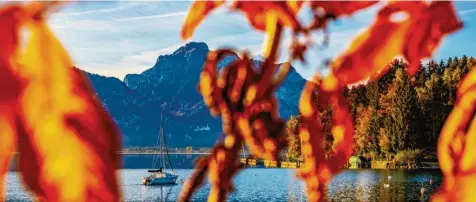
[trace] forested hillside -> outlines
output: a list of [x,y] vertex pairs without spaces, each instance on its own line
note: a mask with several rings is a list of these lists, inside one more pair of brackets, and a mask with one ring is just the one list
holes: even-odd
[[[443,125],[455,102],[457,88],[460,81],[468,71],[476,65],[476,60],[472,57],[463,56],[450,58],[445,61],[430,61],[422,65],[421,69],[414,77],[409,77],[405,70],[407,64],[401,60],[396,60],[389,64],[381,77],[377,75],[372,76],[366,83],[351,87],[347,90],[346,95],[353,118],[355,127],[355,154],[376,159],[384,159],[403,158],[410,156],[427,160],[436,160],[436,144]],[[288,157],[299,157],[298,129],[300,122],[299,115],[288,120],[287,131],[290,143],[288,150]],[[331,133],[331,119],[332,111],[330,107],[321,109],[319,106],[320,120],[327,138],[323,145],[331,156],[333,148],[333,139]]]

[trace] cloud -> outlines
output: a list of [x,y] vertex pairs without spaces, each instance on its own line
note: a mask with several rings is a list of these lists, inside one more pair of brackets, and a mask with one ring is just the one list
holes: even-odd
[[[75,62],[83,69],[103,75],[114,76],[122,79],[128,73],[139,73],[153,66],[158,56],[171,53],[187,42],[180,39],[180,31],[191,2],[162,1],[158,2],[79,2],[74,4],[52,17],[49,23],[54,31],[69,51]],[[211,50],[226,47],[233,47],[239,52],[246,50],[253,56],[259,59],[265,33],[254,30],[241,12],[228,12],[228,6],[223,6],[210,14],[198,27],[191,41],[206,42]],[[307,52],[308,65],[303,65],[298,62],[293,63],[299,73],[308,79],[316,72],[327,72],[323,61],[333,58],[339,53],[345,49],[357,33],[371,24],[376,13],[383,4],[382,3],[357,13],[351,17],[342,18],[337,22],[333,22],[329,28],[330,34],[330,45],[324,49],[315,47]],[[288,33],[282,41],[279,61],[284,62],[288,56],[288,48],[291,41]],[[465,10],[459,9],[459,15],[466,15],[476,12],[474,7],[463,6]],[[323,37],[322,33],[312,34],[312,39],[318,43],[322,42]],[[300,17],[305,21],[309,21],[310,17],[306,10]],[[456,44],[453,38],[451,42],[447,44]]]
[[[76,12],[63,12],[58,14],[58,15],[63,17],[72,16],[79,16],[91,14],[99,14],[110,13],[124,10],[136,7],[137,6],[139,6],[139,4],[131,3],[129,4],[124,4],[114,7],[110,8],[98,9],[88,10]],[[82,3],[80,2],[79,2],[77,3]]]
[[169,13],[156,15],[146,16],[141,16],[125,18],[113,19],[113,21],[133,21],[140,20],[157,19],[171,17],[184,16],[188,13],[186,11],[182,11],[182,12]]
[[467,10],[463,10],[458,12],[458,14],[462,15],[473,14],[471,13],[476,13],[476,9],[469,9]]
[[125,55],[116,61],[111,61],[103,63],[101,62],[85,62],[82,66],[80,63],[79,67],[84,70],[90,72],[102,75],[113,76],[123,80],[126,74],[133,73],[141,73],[146,70],[152,67],[155,63],[158,57],[158,56],[170,54],[184,44],[178,44],[156,50],[143,51],[137,54]]

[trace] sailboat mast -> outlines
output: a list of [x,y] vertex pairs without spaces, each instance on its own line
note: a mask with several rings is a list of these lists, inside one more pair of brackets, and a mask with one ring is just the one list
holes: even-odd
[[163,127],[162,126],[163,114],[161,113],[160,130],[160,135],[159,133],[161,141],[160,144],[160,152],[162,167],[162,168],[165,172],[165,161],[163,157],[164,157],[163,154],[163,146],[161,146],[165,143],[164,142]]
[[[163,140],[165,147],[165,149],[168,160],[171,170],[173,171],[173,167],[171,162],[170,157],[168,150],[167,143],[166,145],[165,135],[163,139]],[[163,132],[163,129],[162,130]]]
[[163,152],[163,148],[162,144],[163,145],[165,140],[162,126],[161,128],[161,135],[162,141],[160,142],[162,142],[160,150],[161,153],[162,165],[163,170],[165,171],[165,161]]

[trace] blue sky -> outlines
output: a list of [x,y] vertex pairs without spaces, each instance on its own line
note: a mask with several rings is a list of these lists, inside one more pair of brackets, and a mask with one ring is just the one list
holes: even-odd
[[[176,49],[187,42],[180,39],[180,29],[190,5],[190,1],[175,2],[171,1],[147,1],[141,2],[137,1],[129,2],[122,1],[96,2],[86,2],[80,1],[68,6],[52,16],[49,21],[52,28],[68,50],[78,67],[85,70],[107,76],[113,76],[122,80],[127,73],[139,73],[153,66],[158,56],[171,53]],[[190,41],[197,41],[206,42],[211,49],[216,49],[222,47],[232,47],[249,50],[256,58],[260,57],[264,34],[251,29],[244,17],[239,13],[229,11],[225,6],[213,12],[198,28]],[[356,33],[360,32],[371,23],[380,4],[369,9],[362,11],[351,17],[341,19],[330,26],[331,37],[329,46],[324,49],[320,48],[313,48],[307,55],[309,59],[308,65],[303,65],[297,62],[293,64],[301,75],[308,78],[318,69],[323,70],[322,60],[335,56],[346,47]],[[465,25],[464,29],[446,38],[438,50],[434,58],[438,59],[461,55],[476,56],[475,42],[476,30],[476,2],[455,2],[459,14]],[[309,20],[306,10],[302,11],[300,16],[303,21]],[[322,40],[322,34],[316,33],[313,38],[318,42]],[[283,44],[285,48],[290,41],[285,39]],[[284,48],[281,61],[286,57]]]

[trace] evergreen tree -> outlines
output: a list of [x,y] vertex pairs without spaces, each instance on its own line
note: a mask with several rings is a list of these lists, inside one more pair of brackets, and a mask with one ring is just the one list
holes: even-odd
[[418,114],[418,109],[416,105],[416,97],[415,92],[411,85],[407,76],[403,69],[399,68],[396,72],[395,80],[396,90],[396,95],[392,100],[393,110],[392,108],[391,115],[393,119],[394,128],[394,132],[396,136],[397,144],[397,149],[402,150],[416,147],[415,146],[415,141],[417,137],[418,133],[418,127],[416,122],[417,120],[415,116]]
[[[431,130],[432,125],[431,124],[431,118],[432,112],[430,107],[429,107],[431,103],[431,93],[425,85],[420,87],[416,87],[415,90],[417,97],[418,103],[418,107],[421,113],[421,114],[416,117],[420,118],[420,123],[419,128],[421,132],[421,136],[425,138],[421,138],[419,139],[417,147],[424,147],[430,144],[432,142],[428,140],[430,140],[432,135]],[[424,83],[427,84],[428,82]]]
[[368,131],[369,141],[370,144],[369,147],[370,152],[372,153],[374,157],[379,155],[380,153],[379,141],[380,127],[379,117],[376,110],[373,107],[369,106],[370,116]]
[[367,99],[370,107],[375,108],[373,109],[378,109],[379,95],[379,90],[378,81],[376,80],[372,80],[367,83],[366,94]]
[[385,133],[386,133],[389,140],[389,153],[396,154],[397,151],[399,150],[398,145],[398,134],[396,130],[395,121],[393,117],[391,116],[386,116],[384,120],[384,127]]
[[436,145],[438,137],[443,125],[450,110],[450,108],[446,105],[445,100],[447,100],[444,90],[443,82],[440,76],[436,74],[432,74],[431,79],[426,82],[426,88],[429,94],[429,98],[427,104],[424,109],[430,113],[426,113],[425,119],[428,121],[429,135],[429,141],[430,139],[429,145]]
[[446,63],[445,69],[450,68],[452,68],[453,60],[451,57],[449,57]]
[[466,55],[463,55],[463,56],[459,62],[458,68],[462,70],[462,74],[464,74],[464,75],[469,72],[468,59]]
[[354,122],[355,124],[357,113],[357,109],[359,105],[367,106],[366,105],[366,100],[365,91],[366,93],[365,85],[361,84],[360,85],[352,87],[349,91],[348,95],[348,99],[349,103],[350,111],[352,113]]
[[420,66],[420,68],[418,72],[415,75],[412,80],[414,80],[414,86],[420,87],[418,86],[424,86],[425,82],[426,81],[428,77],[428,73],[436,71],[436,66],[438,65],[432,61],[431,61],[425,66],[424,67],[421,63]]
[[460,59],[456,56],[454,58],[453,56],[452,65],[451,63],[452,68],[458,68],[459,63]]
[[443,75],[441,74],[443,73],[445,68],[446,68],[446,65],[443,60],[441,60],[438,66],[438,68],[436,72],[435,73],[439,75]]
[[468,61],[467,65],[469,70],[470,70],[476,66],[476,62],[475,58],[471,57],[468,59]]

